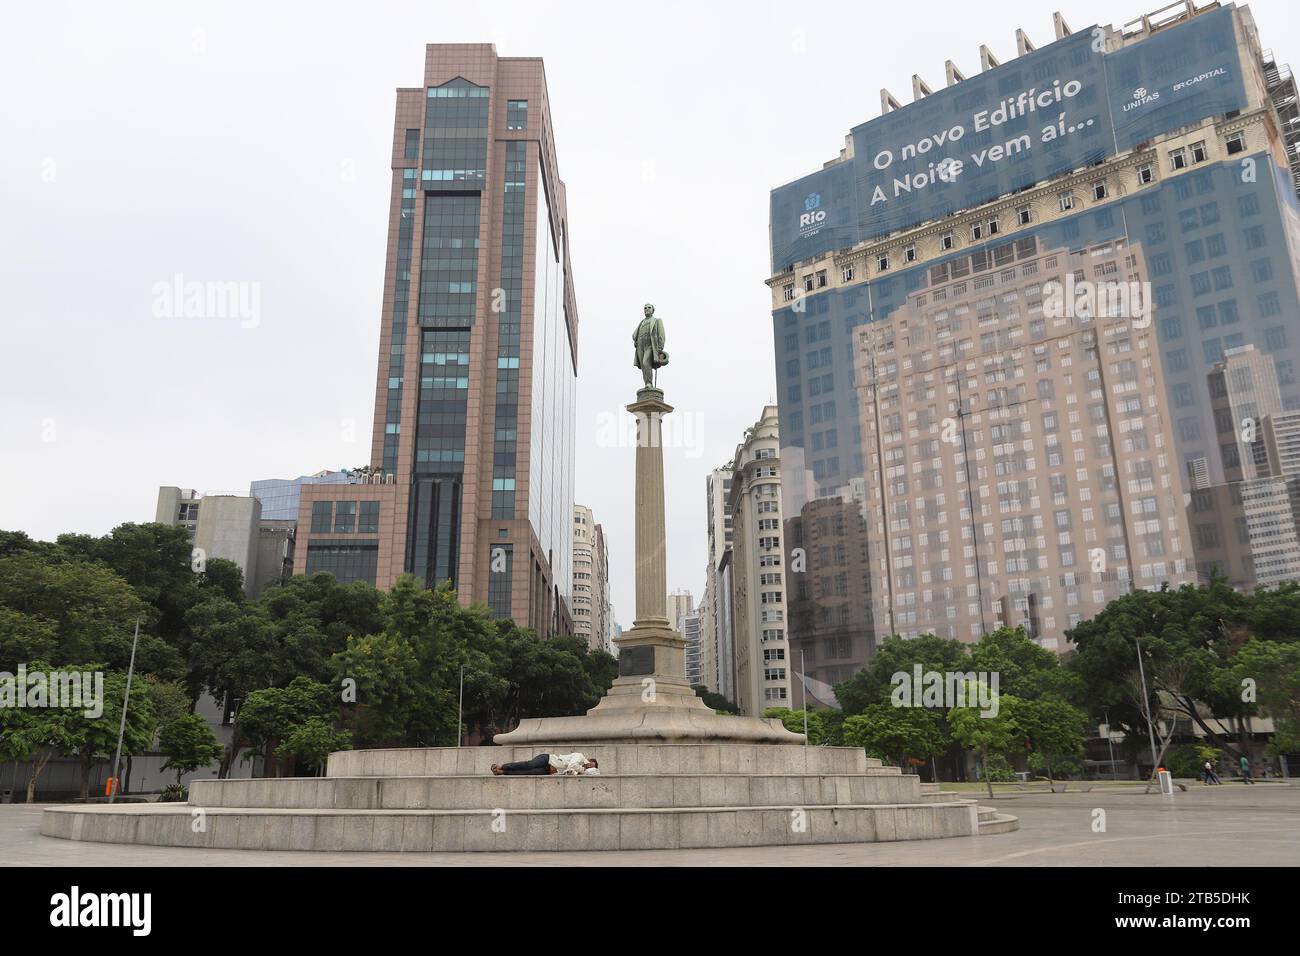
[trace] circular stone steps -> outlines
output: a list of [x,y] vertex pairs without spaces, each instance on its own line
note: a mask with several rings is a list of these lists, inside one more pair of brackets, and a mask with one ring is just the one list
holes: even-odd
[[869,842],[968,836],[975,832],[975,805],[966,803],[877,806],[560,810],[494,811],[430,811],[214,808],[209,810],[178,804],[49,808],[43,814],[41,832],[47,836],[86,841],[171,846],[271,850],[360,851],[475,851],[672,849]]
[[[507,776],[357,777],[217,780],[195,781],[190,788],[190,806],[343,809],[428,809],[439,810],[508,809],[694,808],[703,807],[821,806],[934,802],[917,794],[913,780],[901,775],[818,775],[798,774],[742,775],[604,775],[596,776]],[[948,795],[947,802],[960,798]]]
[[490,765],[534,756],[533,747],[430,748],[339,752],[330,755],[326,777],[194,781],[188,804],[67,805],[46,808],[40,829],[44,835],[63,839],[153,845],[281,850],[460,851],[660,849],[868,842],[969,836],[1015,828],[1016,822],[961,795],[938,792],[853,748],[720,744],[618,744],[579,748],[554,746],[555,753],[579,749],[600,761],[600,776],[492,776]]
[[980,835],[985,835],[1015,831],[1019,829],[1018,817],[1003,813],[993,808],[980,806],[977,811],[978,819],[978,831]]
[[883,768],[879,759],[868,758],[860,748],[809,747],[790,745],[674,744],[552,745],[544,749],[531,746],[397,749],[332,752],[327,765],[327,777],[488,775],[491,765],[528,759],[541,752],[565,753],[579,751],[598,760],[601,775],[722,774],[746,773],[754,774],[803,773],[826,774],[859,774],[874,769],[893,775],[901,773],[896,767]]

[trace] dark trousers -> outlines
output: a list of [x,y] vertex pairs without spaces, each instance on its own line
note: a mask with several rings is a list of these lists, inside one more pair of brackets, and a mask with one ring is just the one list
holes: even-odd
[[500,765],[504,775],[548,775],[550,766],[549,754],[543,753],[525,761],[518,761]]

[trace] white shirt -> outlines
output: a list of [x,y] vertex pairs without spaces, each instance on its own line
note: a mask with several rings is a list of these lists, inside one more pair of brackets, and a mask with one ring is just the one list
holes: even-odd
[[584,775],[583,765],[588,759],[581,753],[576,752],[567,754],[549,754],[550,765],[556,769],[557,774],[566,775]]

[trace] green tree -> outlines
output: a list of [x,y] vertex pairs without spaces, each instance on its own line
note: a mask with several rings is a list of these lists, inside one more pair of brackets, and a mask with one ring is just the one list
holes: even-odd
[[868,706],[863,713],[849,716],[844,720],[843,737],[846,744],[864,748],[870,756],[886,760],[897,766],[906,766],[909,757],[926,760],[939,756],[947,749],[949,743],[941,713],[922,707],[896,707],[889,703],[876,703]]
[[1080,676],[1092,718],[1108,708],[1114,722],[1122,725],[1130,737],[1147,737],[1145,717],[1127,689],[1128,674],[1137,669],[1139,641],[1151,690],[1174,719],[1193,721],[1211,745],[1239,755],[1240,751],[1206,717],[1233,718],[1248,716],[1254,706],[1243,702],[1232,669],[1232,649],[1246,639],[1252,626],[1262,626],[1280,634],[1282,608],[1300,603],[1294,588],[1248,595],[1236,591],[1219,576],[1206,585],[1156,591],[1137,590],[1112,601],[1099,615],[1067,631],[1067,639],[1077,647],[1068,667]]
[[24,644],[20,649],[15,641],[15,654],[47,646],[52,628],[56,646],[45,659],[60,665],[95,659],[115,670],[126,670],[130,659],[135,621],[143,621],[135,662],[138,669],[163,674],[178,674],[181,666],[180,657],[172,647],[149,632],[152,611],[120,576],[102,565],[29,551],[0,558],[0,606],[8,610],[6,620]]
[[878,645],[868,666],[848,680],[835,686],[835,693],[845,715],[862,714],[870,705],[890,702],[894,674],[901,673],[912,676],[914,666],[919,664],[923,671],[950,672],[969,670],[968,647],[959,641],[941,638],[928,634],[910,640],[893,635]]
[[33,803],[38,781],[49,761],[59,754],[68,752],[74,747],[74,737],[71,726],[71,711],[54,708],[6,707],[0,708],[0,755],[4,760],[28,764],[29,776],[26,793],[26,803]]
[[334,714],[338,699],[331,687],[299,675],[284,688],[268,688],[251,692],[238,712],[235,727],[239,740],[261,753],[269,776],[280,776],[276,752],[282,742],[292,734],[295,728],[314,718],[329,720]]
[[281,760],[291,762],[296,759],[310,766],[323,768],[330,753],[351,748],[351,735],[345,731],[335,731],[328,720],[317,717],[309,719],[302,724],[293,728],[277,748],[276,753]]
[[738,709],[734,703],[722,695],[709,691],[702,685],[693,685],[692,689],[703,701],[710,708],[721,714],[734,715],[738,713]]
[[[840,734],[843,721],[840,711],[810,709],[807,713],[807,728],[808,744],[816,746],[841,743]],[[786,728],[792,732],[801,734],[805,733],[805,711],[781,707],[775,707],[763,710],[762,717],[779,719]]]
[[409,744],[414,728],[443,730],[442,742],[451,743],[456,719],[456,698],[448,689],[437,686],[428,674],[423,672],[413,647],[399,634],[383,633],[348,639],[346,650],[334,657],[336,687],[344,681],[355,681],[356,696],[353,726],[357,741],[364,747],[391,747]]
[[[1014,711],[1015,732],[1024,740],[1027,749],[1041,758],[1048,780],[1052,780],[1052,769],[1054,762],[1058,767],[1073,763],[1083,755],[1088,720],[1084,712],[1063,701],[1051,698],[1032,700],[1013,698],[1017,701]],[[999,699],[1005,701],[1005,695]]]
[[56,623],[38,615],[24,614],[6,606],[0,605],[0,670],[15,674],[20,664],[39,659],[56,659],[58,655],[58,633]]
[[[89,797],[89,780],[96,760],[110,760],[116,752],[119,727],[123,729],[122,752],[124,757],[147,752],[153,743],[158,725],[155,704],[148,685],[141,680],[138,674],[133,676],[125,724],[122,728],[122,707],[126,696],[127,674],[119,671],[111,671],[104,674],[104,694],[102,715],[88,717],[82,710],[74,709],[68,719],[70,741],[66,756],[76,754],[80,759],[80,793],[83,800]],[[94,664],[67,669],[94,671],[103,669]]]
[[1004,627],[984,634],[976,644],[970,646],[970,668],[977,672],[999,675],[999,691],[1024,699],[1051,697],[1070,702],[1078,702],[1084,698],[1083,682],[1077,674],[1061,666],[1060,655],[1042,647],[1026,636],[1023,629]]
[[[948,710],[947,721],[952,738],[962,746],[977,752],[986,770],[984,774],[989,796],[993,797],[992,782],[988,769],[990,755],[1004,755],[1013,745],[1016,735],[1016,713],[1019,702],[1013,695],[999,695],[997,714],[993,715],[974,707],[955,707]],[[978,700],[979,688],[975,681],[966,681],[965,686],[965,700]]]
[[56,540],[61,550],[72,556],[101,563],[127,582],[141,599],[155,609],[154,632],[184,656],[183,628],[185,614],[199,596],[199,582],[193,570],[194,548],[185,527],[152,523],[123,523],[102,539],[80,535],[62,535]]
[[245,598],[243,570],[235,562],[221,558],[208,558],[205,565],[198,578],[200,593],[204,595],[216,594],[236,603],[243,603]]
[[[89,796],[89,780],[95,761],[111,756],[116,748],[126,682],[125,673],[104,673],[102,709],[96,707],[84,695],[93,695],[95,687],[82,684],[84,706],[68,707],[36,706],[0,706],[0,754],[6,759],[28,763],[30,771],[26,800],[32,803],[39,779],[50,760],[57,756],[77,757],[81,772],[80,793],[83,800]],[[138,692],[140,686],[133,683],[123,742],[123,754],[143,753],[152,743],[157,721],[149,694]],[[47,674],[56,669],[44,660],[28,664],[29,687],[35,674]],[[103,672],[102,664],[64,665],[60,670],[87,673]]]
[[1269,746],[1269,752],[1274,755],[1283,755],[1300,751],[1300,642],[1251,639],[1241,645],[1232,660],[1233,681],[1244,693],[1253,686],[1258,705],[1274,722],[1275,732]]
[[177,776],[179,786],[183,774],[192,772],[220,760],[224,752],[224,748],[213,733],[207,721],[200,714],[190,713],[176,719],[162,727],[159,736],[159,749],[167,758],[162,769],[175,769]]

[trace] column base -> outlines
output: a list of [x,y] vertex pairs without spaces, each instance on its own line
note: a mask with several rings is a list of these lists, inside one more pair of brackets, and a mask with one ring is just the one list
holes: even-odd
[[683,677],[685,640],[672,628],[657,622],[640,622],[619,639],[620,674],[601,701],[584,716],[525,719],[514,730],[494,736],[494,742],[501,745],[540,744],[608,744],[645,742],[802,744],[805,736],[788,731],[778,719],[719,715],[702,701]]

